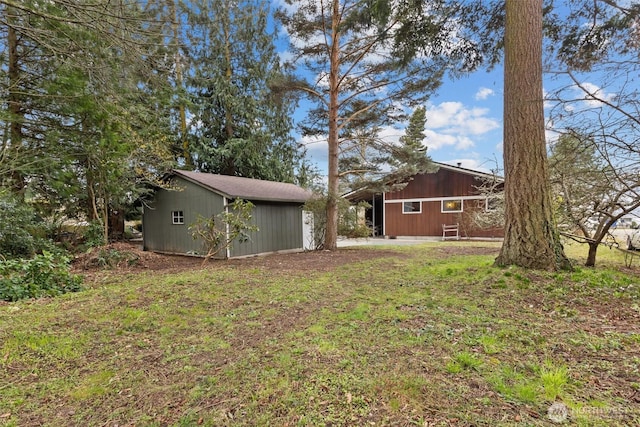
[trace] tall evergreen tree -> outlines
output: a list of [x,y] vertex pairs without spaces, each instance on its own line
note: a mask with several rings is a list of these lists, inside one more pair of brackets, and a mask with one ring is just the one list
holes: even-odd
[[[427,148],[424,144],[425,135],[424,131],[426,122],[426,110],[422,106],[415,109],[410,118],[404,134],[396,141],[384,139],[379,136],[380,128],[370,125],[370,120],[365,120],[362,124],[362,128],[352,130],[352,143],[347,146],[348,150],[342,149],[339,161],[341,184],[348,186],[347,190],[355,190],[366,187],[369,191],[378,192],[398,191],[405,187],[411,178],[416,174],[436,171],[437,167],[433,163],[427,153]],[[376,114],[371,110],[368,114]]]
[[425,127],[427,120],[425,107],[421,106],[414,110],[411,116],[404,135],[399,138],[400,146],[395,150],[391,163],[396,175],[399,174],[400,182],[404,181],[404,177],[412,176],[419,173],[432,172],[436,170],[427,154],[427,148],[424,143],[425,137]]
[[546,151],[542,86],[542,0],[506,0],[505,48],[504,127],[504,157],[505,179],[504,192],[505,214],[505,236],[500,253],[496,260],[497,265],[517,265],[529,268],[548,269],[562,269],[572,267],[562,248],[553,214]]
[[185,79],[190,97],[191,118],[190,143],[193,164],[201,171],[294,183],[297,169],[302,163],[304,153],[291,137],[294,100],[286,93],[273,90],[284,77],[274,44],[275,34],[268,29],[269,3],[263,0],[250,0],[214,1],[199,0],[190,3],[187,18],[189,28],[188,51],[189,67]]
[[[0,2],[6,14],[0,15],[0,26],[7,34],[0,42],[9,54],[0,60],[13,65],[0,67],[2,90],[10,95],[0,114],[3,148],[0,167],[8,171],[14,191],[28,194],[31,201],[43,200],[48,213],[63,210],[68,216],[83,212],[88,219],[101,219],[107,233],[106,213],[109,207],[119,209],[124,198],[137,194],[150,169],[160,173],[167,156],[163,154],[168,127],[162,111],[170,95],[165,77],[169,68],[164,62],[165,53],[161,26],[170,20],[157,20],[150,10],[156,3],[116,5],[106,1],[99,4],[78,4],[73,2],[32,0],[15,7]],[[100,14],[104,16],[98,23],[94,18]]]
[[[312,76],[307,79],[301,78],[293,87],[308,96],[316,106],[310,113],[303,128],[305,135],[325,136],[328,143],[327,229],[324,248],[332,250],[337,248],[338,205],[341,177],[347,169],[360,170],[355,153],[366,154],[366,150],[375,143],[375,128],[404,118],[397,108],[397,101],[415,106],[436,90],[445,71],[473,68],[476,56],[474,43],[468,43],[463,31],[460,10],[456,2],[445,0],[426,2],[394,2],[387,0],[285,0],[286,6],[279,10],[278,16],[288,30],[293,56],[303,76]],[[344,152],[347,156],[341,163],[340,158]]]

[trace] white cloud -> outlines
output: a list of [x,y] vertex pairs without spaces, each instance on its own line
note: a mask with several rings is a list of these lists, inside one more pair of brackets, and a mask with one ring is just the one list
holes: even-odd
[[312,137],[306,136],[301,138],[301,143],[306,147],[307,151],[307,155],[311,160],[313,162],[319,165],[322,169],[326,169],[326,165],[328,160],[328,144],[326,136],[322,136]]
[[482,87],[476,92],[475,96],[475,100],[486,100],[489,96],[493,96],[495,93],[492,89],[484,87]]
[[604,91],[598,86],[594,84],[588,82],[584,82],[579,87],[578,85],[574,86],[575,90],[578,94],[584,100],[588,107],[599,107],[602,105],[602,101],[611,102],[615,99],[616,95],[615,93],[608,93]]
[[469,108],[460,102],[443,102],[439,104],[428,106],[426,115],[427,119],[425,132],[426,136],[425,142],[429,149],[436,150],[443,147],[450,146],[460,150],[468,149],[475,146],[473,138],[487,133],[500,127],[499,121],[487,115],[491,112],[484,108]]
[[[447,148],[454,150],[467,152],[476,146],[476,140],[501,126],[499,121],[489,116],[490,110],[483,108],[470,108],[459,102],[443,102],[439,104],[428,105],[427,108],[424,144],[428,147],[428,153],[432,154],[435,150]],[[327,139],[325,134],[324,136],[302,138],[302,143],[306,146],[308,155],[311,160],[319,165],[322,170],[326,169],[328,153]],[[397,144],[404,131],[391,126],[381,128],[379,136],[389,143]],[[479,161],[475,161],[467,166],[472,169]],[[500,152],[502,147],[499,145],[495,148]]]

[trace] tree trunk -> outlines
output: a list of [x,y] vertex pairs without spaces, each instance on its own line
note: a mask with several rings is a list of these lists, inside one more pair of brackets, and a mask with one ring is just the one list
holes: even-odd
[[330,58],[329,88],[330,94],[329,104],[328,155],[328,194],[326,210],[327,218],[327,223],[324,248],[330,250],[337,250],[338,210],[339,184],[338,156],[339,152],[338,123],[338,116],[339,68],[339,33],[338,24],[340,20],[339,13],[339,0],[333,0],[332,36]]
[[599,244],[598,242],[594,243],[589,243],[589,247],[587,259],[585,265],[591,267],[595,266],[597,252]]
[[[232,82],[233,76],[232,59],[230,45],[230,31],[229,24],[225,18],[223,29],[224,39],[225,65],[226,63],[225,76],[228,89],[233,86]],[[225,133],[226,135],[225,144],[229,144],[231,139],[234,137],[234,126],[232,113],[228,98],[225,100]],[[221,173],[225,175],[235,176],[236,172],[235,163],[233,157],[227,156],[222,167],[223,169]]]
[[187,137],[187,132],[186,109],[182,93],[183,87],[183,83],[182,66],[180,50],[180,41],[179,43],[180,32],[177,8],[174,0],[169,0],[169,5],[173,19],[172,25],[173,37],[173,43],[175,51],[175,67],[176,85],[178,88],[180,96],[179,101],[180,134],[181,140],[182,153],[185,160],[185,168],[188,170],[193,170],[193,162],[189,145],[189,141]]
[[[12,156],[14,160],[20,157],[20,151],[23,141],[22,123],[24,120],[24,113],[20,93],[20,79],[21,81],[18,47],[19,42],[16,30],[11,24],[7,29],[8,56],[8,71],[9,85],[8,96],[9,124],[9,148],[13,152]],[[11,184],[13,193],[23,199],[26,185],[24,176],[22,172],[19,168],[14,166],[11,172]],[[13,8],[7,8],[7,15],[12,17],[14,12]]]
[[570,268],[570,263],[564,253],[553,217],[547,161],[544,122],[542,84],[542,0],[506,0],[504,111],[505,219],[505,235],[504,242],[496,262],[498,266],[516,265],[528,268],[556,270]]

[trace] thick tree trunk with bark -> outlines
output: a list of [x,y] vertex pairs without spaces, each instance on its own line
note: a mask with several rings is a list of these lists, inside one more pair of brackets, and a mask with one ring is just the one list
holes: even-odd
[[551,201],[545,139],[542,86],[542,0],[506,0],[504,111],[505,219],[505,239],[496,263],[501,266],[512,265],[538,269],[565,269],[571,267],[562,247],[554,219]]
[[[178,14],[175,0],[169,0],[168,2],[173,20],[172,24],[173,38],[172,42],[175,50],[175,70],[176,84],[179,90],[183,91],[183,84],[182,63],[180,49],[180,43],[179,39],[180,35],[180,22],[178,18]],[[194,168],[189,141],[187,137],[187,130],[186,109],[184,100],[182,98],[182,92],[179,102],[180,134],[182,151],[185,162],[185,168],[188,170],[193,170]]]
[[599,242],[594,242],[596,243],[589,243],[589,247],[587,259],[585,265],[591,267],[595,266],[596,259]]
[[329,88],[329,102],[328,157],[328,194],[326,211],[327,221],[324,249],[333,250],[337,249],[338,209],[339,185],[339,178],[338,159],[339,151],[338,122],[339,62],[339,32],[338,23],[340,22],[339,15],[339,0],[333,0],[332,37],[330,59]]
[[[24,114],[20,92],[20,81],[23,76],[21,76],[18,47],[19,42],[17,33],[13,25],[7,28],[9,89],[8,98],[8,109],[10,114],[9,125],[9,136],[10,142],[9,146],[13,157],[17,158],[23,142],[22,123],[24,119]],[[11,171],[12,187],[13,193],[23,199],[26,185],[24,175],[17,167]],[[7,12],[9,15],[13,15],[13,9],[8,7]]]

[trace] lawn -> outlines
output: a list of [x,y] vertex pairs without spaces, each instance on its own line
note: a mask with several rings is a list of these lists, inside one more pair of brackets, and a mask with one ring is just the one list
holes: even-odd
[[[591,426],[640,425],[640,271],[625,269],[621,254],[602,248],[599,267],[559,273],[492,267],[499,243],[435,242],[403,247],[363,247],[327,252],[260,257],[155,271],[140,269],[108,270],[88,275],[86,291],[51,299],[0,304],[0,426],[264,426],[375,426],[554,425],[558,424]],[[586,253],[586,247],[569,247],[573,259]]]

